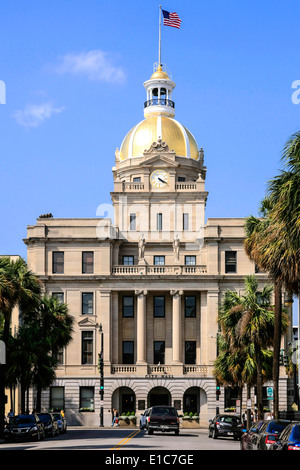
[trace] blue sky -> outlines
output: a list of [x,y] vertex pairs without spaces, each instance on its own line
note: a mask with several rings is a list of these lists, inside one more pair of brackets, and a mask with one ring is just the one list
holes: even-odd
[[[151,76],[154,62],[158,61],[158,34],[159,2],[152,0],[110,0],[60,1],[16,0],[2,3],[0,23],[0,79],[6,84],[6,104],[0,104],[1,180],[0,254],[27,254],[23,240],[26,236],[26,226],[34,223],[40,214],[52,212],[55,217],[95,217],[98,205],[110,202],[110,191],[114,188],[111,169],[114,164],[114,153],[128,131],[143,118],[143,104],[147,97],[142,83]],[[300,128],[300,104],[292,103],[292,83],[300,78],[299,41],[299,2],[271,0],[232,1],[216,0],[211,2],[167,0],[161,5],[165,10],[177,12],[182,20],[180,30],[162,25],[162,59],[176,84],[173,96],[176,106],[176,118],[194,134],[199,146],[204,148],[207,171],[206,188],[209,192],[206,217],[242,217],[257,213],[259,204],[265,193],[267,181],[278,173],[282,166],[280,160],[282,149],[288,137]]]

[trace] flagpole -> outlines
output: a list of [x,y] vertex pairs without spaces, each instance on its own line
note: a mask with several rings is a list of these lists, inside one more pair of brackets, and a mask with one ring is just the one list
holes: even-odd
[[161,63],[161,4],[159,7],[159,57],[158,64],[160,67]]

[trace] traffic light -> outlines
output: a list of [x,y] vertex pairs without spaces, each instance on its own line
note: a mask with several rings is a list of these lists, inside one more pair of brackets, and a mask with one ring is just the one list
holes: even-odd
[[217,399],[219,397],[221,393],[220,387],[217,383],[216,388],[216,393]]

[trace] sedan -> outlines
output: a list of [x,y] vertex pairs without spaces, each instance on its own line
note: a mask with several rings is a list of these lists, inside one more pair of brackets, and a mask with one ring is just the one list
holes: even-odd
[[4,433],[4,437],[6,441],[13,440],[21,440],[25,439],[32,440],[39,440],[45,437],[44,425],[36,414],[31,414],[27,415],[17,415],[11,418],[9,423],[5,427]]
[[253,436],[256,436],[259,432],[262,426],[262,425],[266,422],[262,420],[260,421],[256,421],[249,430],[250,431],[245,431],[243,435],[241,437],[240,449],[243,450],[253,450],[253,443],[252,445]]
[[300,450],[300,423],[293,422],[288,425],[280,435],[278,439],[274,442],[270,448],[272,450]]
[[55,421],[57,422],[59,431],[61,433],[66,433],[67,431],[67,423],[65,418],[61,413],[53,412],[52,414]]
[[260,428],[258,432],[253,435],[252,440],[252,450],[269,450],[270,447],[279,436],[284,429],[286,428],[290,421],[280,420],[266,420]]
[[37,413],[38,416],[44,425],[45,433],[48,436],[54,437],[59,435],[59,431],[58,422],[56,421],[51,413]]
[[211,437],[215,439],[220,436],[228,437],[232,437],[235,439],[240,439],[243,432],[243,428],[242,423],[239,417],[237,416],[226,414],[221,415],[217,415],[214,419],[209,421],[208,437]]

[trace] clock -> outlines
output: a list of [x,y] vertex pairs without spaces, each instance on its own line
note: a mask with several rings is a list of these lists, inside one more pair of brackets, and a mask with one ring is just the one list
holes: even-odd
[[163,189],[167,187],[169,183],[169,174],[165,171],[161,169],[157,169],[152,172],[150,176],[150,182],[152,186],[152,188],[157,189]]

